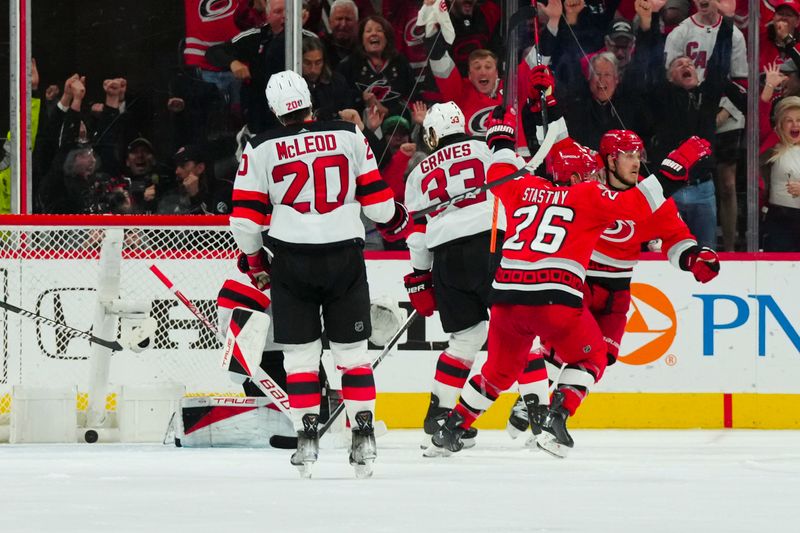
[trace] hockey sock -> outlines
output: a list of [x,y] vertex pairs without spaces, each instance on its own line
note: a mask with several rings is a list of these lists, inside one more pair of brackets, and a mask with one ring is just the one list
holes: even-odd
[[593,373],[582,365],[568,365],[561,374],[558,385],[558,390],[564,393],[564,398],[563,405],[569,412],[573,416],[586,396],[588,395],[589,389],[595,382],[595,377]]
[[539,398],[539,405],[549,405],[549,397],[548,376],[543,355],[539,350],[530,352],[526,366],[518,380],[519,392],[523,396],[534,394]]
[[432,389],[432,393],[436,395],[439,399],[439,406],[450,409],[454,407],[469,375],[471,363],[455,358],[446,352],[442,352],[438,358]]
[[312,414],[319,415],[320,409],[320,386],[317,372],[301,372],[287,375],[287,392],[291,409],[292,420],[296,431],[302,431],[304,427],[302,421],[303,416],[307,414]]
[[473,377],[463,389],[459,403],[455,408],[458,413],[464,418],[463,428],[470,428],[476,419],[491,406],[498,397],[500,391],[490,383],[480,374]]
[[374,414],[375,402],[376,395],[374,377],[371,366],[362,366],[345,370],[341,378],[342,386],[342,394],[345,404],[347,413],[351,419],[360,411],[368,411]]

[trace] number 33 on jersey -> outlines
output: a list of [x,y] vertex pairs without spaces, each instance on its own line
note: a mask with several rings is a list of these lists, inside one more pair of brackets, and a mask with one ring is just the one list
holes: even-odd
[[245,149],[234,186],[231,224],[246,227],[252,232],[255,226],[264,229],[269,204],[273,204],[270,237],[279,241],[296,244],[324,244],[364,238],[365,234],[359,211],[363,207],[366,217],[383,221],[391,218],[395,208],[391,190],[381,178],[372,152],[365,138],[355,125],[340,121],[310,122],[277,129],[254,137]]

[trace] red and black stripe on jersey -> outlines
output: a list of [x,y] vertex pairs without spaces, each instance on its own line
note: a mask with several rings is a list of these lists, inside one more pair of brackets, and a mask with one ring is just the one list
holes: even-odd
[[374,400],[376,394],[374,376],[371,367],[357,367],[346,370],[341,376],[342,394],[345,400],[366,401]]
[[437,362],[434,380],[449,386],[461,388],[468,377],[471,369],[459,360],[454,358],[445,352],[441,354]]
[[272,211],[268,194],[255,191],[251,191],[234,189],[232,195],[232,216],[234,217],[247,219],[262,226],[267,226],[269,213]]
[[365,174],[357,176],[355,197],[358,202],[363,206],[376,204],[394,198],[392,190],[382,178],[378,170],[373,170]]
[[264,292],[260,291],[251,285],[231,279],[227,279],[224,283],[217,297],[217,305],[222,308],[231,309],[242,307],[263,312],[270,306],[270,299]]
[[586,281],[590,283],[597,283],[611,290],[629,290],[634,268],[622,268],[599,263],[591,259],[587,271]]

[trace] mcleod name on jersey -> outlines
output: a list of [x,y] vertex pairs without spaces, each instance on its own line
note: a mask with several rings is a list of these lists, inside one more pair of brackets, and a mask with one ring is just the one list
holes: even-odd
[[[266,230],[265,219],[269,205],[273,205],[269,238],[288,244],[303,245],[336,244],[365,238],[365,230],[360,218],[360,208],[364,209],[365,215],[376,222],[386,222],[393,216],[395,208],[391,189],[380,177],[374,156],[365,138],[355,125],[340,121],[311,122],[275,129],[253,138],[245,149],[235,183],[233,195],[233,210],[230,223],[242,251],[252,253],[261,248],[261,231]],[[242,234],[251,236],[242,240]]]
[[[406,204],[410,212],[418,211],[456,196],[468,190],[485,184],[491,154],[484,141],[469,140],[464,136],[457,136],[418,164],[408,177],[406,184]],[[430,213],[424,221],[415,223],[414,231],[407,240],[411,255],[412,267],[426,271],[431,268],[432,258],[431,249],[456,240],[490,231],[492,222],[493,196],[484,192],[449,205],[446,209]],[[504,228],[502,212],[499,216],[500,230]]]
[[[492,188],[493,193],[499,197],[505,208],[507,227],[501,262],[493,283],[492,302],[533,305],[558,304],[579,308],[582,304],[582,289],[589,260],[598,237],[618,217],[639,222],[651,215],[665,201],[661,186],[654,175],[644,179],[632,190],[625,192],[612,191],[595,182],[584,182],[568,187],[556,187],[550,182],[534,175],[527,175]],[[523,161],[510,150],[504,149],[494,154],[488,176],[489,183],[522,168]]]

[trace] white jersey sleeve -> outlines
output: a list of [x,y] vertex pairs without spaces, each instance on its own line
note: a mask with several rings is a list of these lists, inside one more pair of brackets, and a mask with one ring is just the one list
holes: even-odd
[[232,233],[240,250],[247,254],[252,254],[261,249],[263,244],[261,235],[268,227],[269,197],[266,170],[263,166],[263,162],[257,155],[252,145],[248,143],[244,150],[234,184],[232,196],[232,212],[229,220]]

